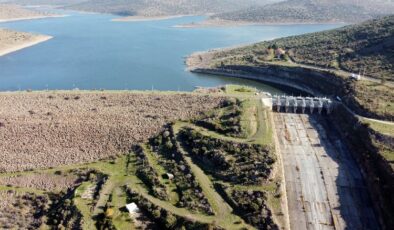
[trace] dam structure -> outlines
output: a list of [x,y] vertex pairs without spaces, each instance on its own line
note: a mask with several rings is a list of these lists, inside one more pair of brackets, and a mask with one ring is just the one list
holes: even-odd
[[320,114],[324,113],[329,114],[333,111],[334,106],[334,102],[328,98],[314,97],[302,97],[288,96],[282,95],[284,96],[272,96],[272,110],[277,112],[296,113],[309,113],[311,114],[316,113]]

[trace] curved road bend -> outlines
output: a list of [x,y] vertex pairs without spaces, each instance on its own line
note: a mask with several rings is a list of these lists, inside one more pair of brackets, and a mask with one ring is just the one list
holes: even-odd
[[318,115],[282,113],[274,113],[275,127],[283,160],[291,230],[348,229],[360,230],[365,229],[379,229],[378,221],[374,213],[369,195],[358,166],[338,136],[323,126]]

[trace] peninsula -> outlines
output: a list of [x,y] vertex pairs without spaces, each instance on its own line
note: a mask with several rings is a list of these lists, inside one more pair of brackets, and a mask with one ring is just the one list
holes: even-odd
[[[35,45],[46,41],[52,38],[52,36],[42,35],[5,29],[0,28],[0,56],[1,56]],[[28,9],[17,5],[5,4],[0,4],[0,23],[5,22],[25,20],[39,19],[51,17],[61,17],[64,15],[57,15]]]
[[0,29],[0,56],[3,56],[10,53],[38,44],[42,42],[44,42],[52,38],[51,36],[43,35],[39,35],[30,33],[14,31],[6,29]]

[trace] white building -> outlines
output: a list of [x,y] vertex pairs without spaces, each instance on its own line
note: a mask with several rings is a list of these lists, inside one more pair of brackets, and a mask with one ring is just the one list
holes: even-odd
[[139,212],[140,211],[138,207],[135,203],[129,203],[131,204],[127,204],[126,207],[130,214],[134,214]]
[[356,81],[361,80],[361,75],[352,73],[352,75],[350,77],[353,79],[358,80]]

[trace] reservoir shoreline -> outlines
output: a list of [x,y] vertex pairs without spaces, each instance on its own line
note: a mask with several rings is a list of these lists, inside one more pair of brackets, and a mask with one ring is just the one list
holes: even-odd
[[192,15],[172,15],[168,16],[129,16],[117,18],[112,19],[111,21],[116,22],[135,22],[152,21],[156,21],[172,19],[184,17],[189,16],[194,16]]
[[30,20],[46,19],[49,18],[60,18],[70,16],[68,15],[49,15],[47,16],[34,16],[26,17],[14,18],[4,19],[0,19],[0,23],[11,22],[19,21]]
[[347,23],[343,22],[258,22],[242,21],[220,20],[210,19],[208,19],[203,21],[194,23],[189,23],[176,25],[173,27],[180,28],[200,28],[221,27],[229,27],[250,26],[275,26],[296,25],[319,25],[317,24],[326,25],[336,25],[340,24],[347,25]]
[[52,36],[40,35],[38,37],[34,38],[29,41],[21,43],[22,44],[17,44],[7,48],[0,49],[0,57],[17,51],[33,46],[38,44],[49,40],[53,38]]

